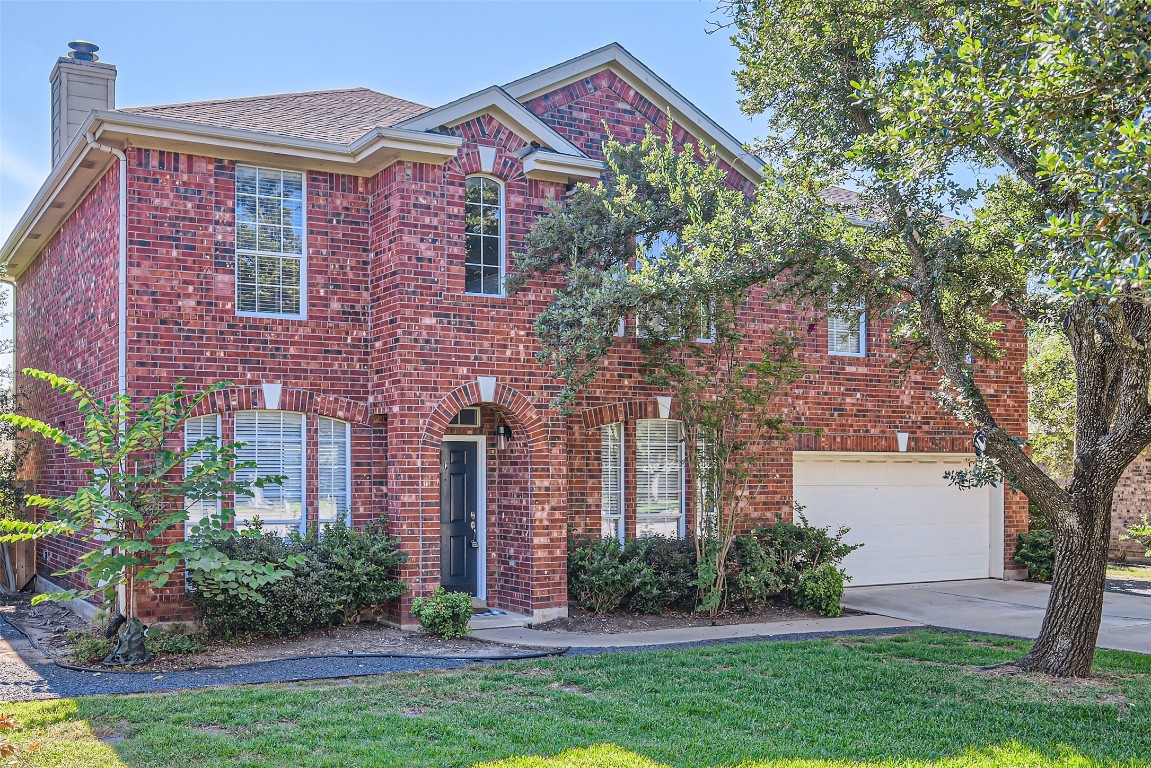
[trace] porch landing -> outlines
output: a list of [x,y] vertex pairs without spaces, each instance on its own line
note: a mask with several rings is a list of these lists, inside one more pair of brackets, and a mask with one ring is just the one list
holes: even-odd
[[469,622],[469,628],[474,631],[525,628],[538,621],[531,616],[500,609],[491,609],[483,611],[474,612]]

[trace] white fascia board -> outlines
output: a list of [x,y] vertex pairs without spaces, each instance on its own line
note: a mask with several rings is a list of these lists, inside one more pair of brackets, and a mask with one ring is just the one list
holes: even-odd
[[525,140],[534,140],[558,153],[580,157],[587,157],[584,153],[498,86],[493,86],[424,113],[395,126],[412,131],[430,131],[441,126],[456,125],[483,114],[494,114],[499,120]]
[[459,138],[391,128],[375,128],[350,144],[289,137],[114,111],[97,111],[90,113],[8,237],[0,254],[0,272],[12,279],[20,274],[79,204],[114,159],[109,153],[92,150],[84,137],[90,132],[96,141],[120,148],[135,146],[193,153],[214,157],[267,164],[290,170],[322,170],[370,177],[398,159],[440,164],[454,157],[463,142]]
[[582,181],[592,181],[600,178],[604,167],[603,162],[589,158],[580,158],[549,152],[535,151],[526,156],[523,161],[524,174],[530,178],[567,183]]
[[682,124],[701,142],[714,143],[727,161],[731,162],[755,184],[762,180],[763,161],[747,151],[739,141],[619,44],[611,43],[601,48],[507,84],[502,87],[511,96],[523,103],[542,94],[576,81],[606,68],[614,72],[659,108],[669,108],[675,121]]

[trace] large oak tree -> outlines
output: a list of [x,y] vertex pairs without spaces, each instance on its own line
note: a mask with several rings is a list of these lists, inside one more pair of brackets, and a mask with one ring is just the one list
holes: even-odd
[[[1089,675],[1101,616],[1113,491],[1124,468],[1151,443],[1151,84],[1151,4],[1136,0],[1024,0],[957,3],[908,0],[761,0],[728,4],[724,20],[740,53],[739,81],[746,113],[767,113],[773,136],[759,147],[772,168],[759,202],[768,234],[789,217],[798,247],[787,253],[763,238],[763,273],[781,277],[785,290],[848,304],[861,300],[886,311],[908,359],[933,363],[941,373],[941,401],[986,438],[986,459],[954,481],[971,486],[1005,477],[1045,514],[1056,534],[1056,564],[1049,605],[1037,642],[1019,665],[1061,676]],[[999,355],[993,337],[1003,312],[1055,329],[1069,344],[1075,375],[1074,449],[1067,484],[1059,484],[1032,460],[1022,435],[1012,434],[982,392],[970,361]],[[849,206],[827,201],[828,216],[816,211],[821,191],[837,183],[859,191]],[[967,224],[946,216],[956,210],[969,211]]]

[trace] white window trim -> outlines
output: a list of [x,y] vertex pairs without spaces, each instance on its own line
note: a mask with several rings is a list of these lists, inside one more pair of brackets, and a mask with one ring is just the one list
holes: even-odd
[[855,352],[836,351],[832,347],[832,342],[830,328],[831,316],[842,314],[831,307],[828,311],[826,321],[828,325],[827,338],[827,353],[832,356],[853,357],[862,358],[867,356],[867,311],[865,307],[857,305],[857,307],[845,308],[849,310],[860,309],[858,330],[859,340],[859,351]]
[[465,285],[464,296],[499,298],[506,297],[506,221],[507,217],[506,196],[506,184],[504,180],[494,175],[486,173],[474,173],[465,176],[465,215],[467,206],[466,195],[466,184],[468,179],[475,178],[483,178],[495,182],[499,190],[500,228],[498,237],[499,243],[498,278],[499,291],[495,293],[479,293],[467,291],[466,284],[467,250],[467,234],[465,221],[464,248],[465,257],[463,263],[464,269]]
[[[674,419],[642,419],[641,421],[668,421],[676,423],[679,427],[680,432],[679,449],[679,476],[680,480],[679,499],[679,512],[677,528],[677,537],[681,539],[686,537],[686,498],[687,494],[686,461],[682,422]],[[644,516],[640,514],[637,506],[636,522],[637,537],[640,537],[639,527]],[[639,430],[637,421],[636,434],[637,472],[639,460],[638,456],[639,450]],[[638,488],[637,490],[637,504],[638,506]]]
[[262,252],[239,248],[239,228],[235,221],[235,199],[237,195],[234,180],[233,185],[233,217],[234,251],[237,257],[233,272],[235,285],[234,298],[236,305],[236,316],[242,317],[305,320],[308,316],[307,286],[308,282],[308,195],[307,172],[287,169],[238,163],[236,169],[242,167],[282,172],[301,173],[302,215],[302,229],[300,261],[300,313],[280,313],[245,311],[239,309],[238,277],[239,263],[238,256],[241,250],[247,253],[278,256],[296,257],[297,254]]
[[[626,539],[626,427],[626,422],[615,422],[619,425],[618,448],[619,454],[618,501],[620,513],[616,526],[616,537],[622,544]],[[605,469],[602,465],[602,436],[601,439],[601,495],[602,493],[602,475]],[[600,530],[603,531],[603,499],[601,499],[601,519]],[[612,426],[612,423],[600,428]]]
[[[329,417],[316,417],[317,447],[318,452],[320,439],[319,434],[319,418],[326,418],[332,421],[343,424],[345,428],[344,432],[345,454],[347,458],[345,469],[345,478],[347,517],[346,523],[351,526],[352,506],[354,495],[352,485],[352,437],[353,425],[346,421]],[[320,520],[319,515],[319,475],[316,480],[317,498],[316,512],[317,518],[317,527],[336,521],[334,520]],[[305,476],[307,463],[306,446],[305,442]],[[319,459],[317,455],[317,474],[319,471]]]
[[[298,529],[301,534],[306,534],[307,528],[308,467],[309,465],[307,451],[307,425],[308,419],[306,414],[298,411],[282,411],[278,409],[245,409],[233,412],[233,442],[237,442],[236,437],[235,422],[238,414],[248,411],[259,413],[277,412],[292,413],[298,413],[300,417],[301,471],[301,513]],[[235,527],[239,522],[239,503],[233,503],[236,513],[232,523]],[[264,522],[276,526],[282,525],[287,528],[288,523],[281,523],[274,520]],[[260,468],[256,466],[257,477],[260,477]],[[250,526],[246,523],[241,527],[246,528]],[[349,467],[352,461],[349,453]]]

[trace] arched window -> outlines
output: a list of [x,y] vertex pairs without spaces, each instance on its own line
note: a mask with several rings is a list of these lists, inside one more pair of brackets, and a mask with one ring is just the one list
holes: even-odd
[[494,179],[484,176],[470,176],[466,180],[465,235],[465,292],[470,294],[491,295],[501,295],[503,290],[504,250],[503,224],[504,212],[504,194],[503,185]]

